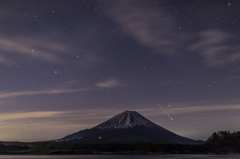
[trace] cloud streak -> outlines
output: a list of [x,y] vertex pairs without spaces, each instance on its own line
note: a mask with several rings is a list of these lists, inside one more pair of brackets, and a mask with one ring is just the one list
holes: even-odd
[[27,112],[11,113],[1,113],[0,116],[0,121],[3,122],[1,121],[16,120],[24,119],[35,118],[43,118],[52,117],[63,114],[66,112],[56,111],[37,111],[35,112]]
[[217,67],[222,66],[227,63],[240,60],[240,46],[229,43],[233,40],[233,36],[217,30],[205,30],[207,31],[200,32],[199,35],[199,40],[195,43],[189,47],[190,50],[198,52],[205,60],[207,65],[213,67]]
[[124,86],[121,82],[115,79],[108,79],[108,80],[101,82],[100,82],[95,85],[101,88],[105,88],[116,87],[120,87]]
[[49,62],[61,62],[61,58],[57,55],[67,53],[68,49],[67,46],[61,45],[57,42],[51,41],[45,39],[41,39],[33,37],[0,37],[0,63],[6,65],[4,64],[8,64],[13,60],[11,59],[17,58],[18,55],[23,56],[25,56],[29,58],[33,58],[44,61]]
[[174,108],[170,110],[171,112],[171,114],[182,114],[197,113],[204,112],[221,111],[227,111],[231,110],[235,111],[240,110],[240,105],[215,105],[213,106],[198,106],[186,107],[182,107]]
[[8,98],[12,98],[21,96],[25,96],[40,95],[52,95],[56,94],[73,93],[83,91],[88,90],[86,89],[52,89],[48,90],[43,90],[27,91],[23,91],[7,92],[0,92],[0,99]]

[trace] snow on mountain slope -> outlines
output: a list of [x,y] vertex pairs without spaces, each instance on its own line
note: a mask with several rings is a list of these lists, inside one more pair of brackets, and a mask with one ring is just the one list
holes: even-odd
[[126,111],[124,112],[119,114],[110,119],[103,123],[93,128],[106,129],[111,129],[115,128],[122,129],[131,128],[135,126],[145,126],[150,128],[157,127],[159,126],[155,124],[144,117],[138,113],[134,111]]

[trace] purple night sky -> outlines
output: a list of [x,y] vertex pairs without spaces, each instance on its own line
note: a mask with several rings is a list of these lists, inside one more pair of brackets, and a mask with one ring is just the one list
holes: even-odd
[[0,141],[33,141],[57,139],[80,130],[93,127],[126,110],[136,111],[155,123],[175,133],[188,138],[205,140],[215,131],[240,131],[240,17],[240,1],[234,0],[125,0],[0,0]]

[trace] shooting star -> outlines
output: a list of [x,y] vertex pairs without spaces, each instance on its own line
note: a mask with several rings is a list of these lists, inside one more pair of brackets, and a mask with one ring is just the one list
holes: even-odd
[[161,105],[157,103],[157,104],[164,112],[172,121],[174,119],[160,106]]

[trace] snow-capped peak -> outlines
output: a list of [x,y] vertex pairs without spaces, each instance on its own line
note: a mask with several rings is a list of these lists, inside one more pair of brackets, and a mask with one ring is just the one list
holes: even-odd
[[150,127],[154,127],[158,126],[156,125],[138,113],[134,111],[126,111],[124,112],[119,114],[110,119],[103,123],[93,128],[105,129],[109,129],[118,128],[122,129],[127,128],[131,128],[135,126],[145,126]]

